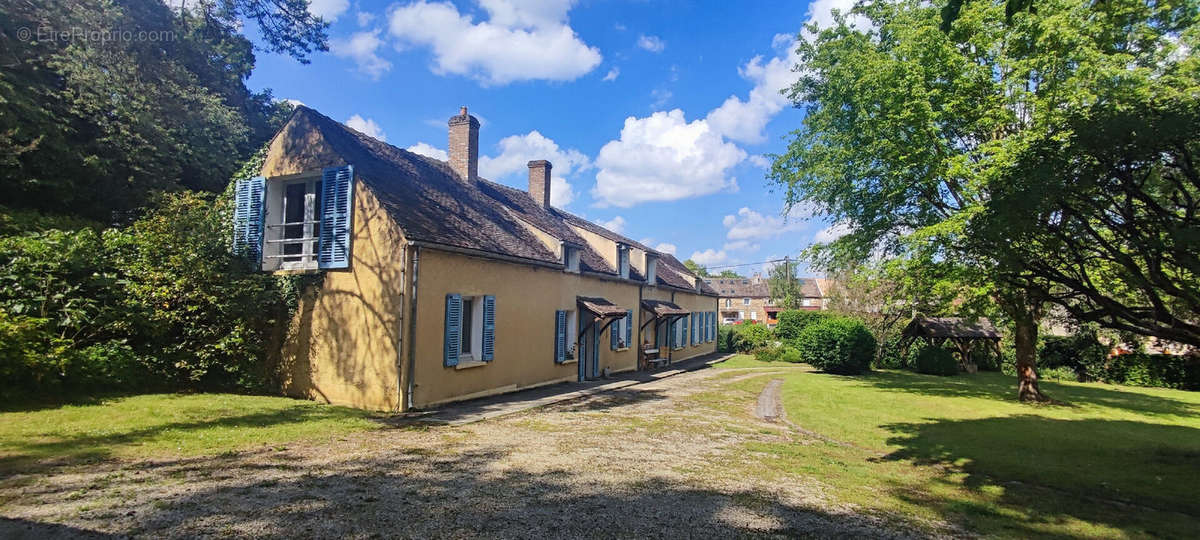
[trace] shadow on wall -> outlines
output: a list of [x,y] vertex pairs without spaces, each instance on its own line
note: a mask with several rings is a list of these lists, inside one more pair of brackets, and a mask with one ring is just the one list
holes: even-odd
[[[320,468],[298,467],[285,456],[266,456],[254,463],[244,457],[157,463],[136,479],[129,475],[114,478],[110,489],[140,489],[145,496],[135,512],[118,507],[103,515],[93,512],[77,514],[82,525],[149,536],[199,536],[215,534],[279,537],[470,537],[503,538],[817,536],[891,537],[896,535],[860,518],[779,502],[771,493],[749,492],[722,493],[654,477],[635,482],[608,482],[562,470],[537,470],[510,466],[516,462],[508,449],[493,447],[458,453],[448,445],[434,449],[385,449],[355,460],[321,464]],[[149,477],[187,478],[190,492],[169,485],[133,484]],[[75,486],[55,484],[46,490],[70,491]],[[230,479],[215,486],[209,482],[215,478]],[[165,491],[146,495],[145,489]]]
[[[966,475],[961,483],[977,493],[999,494],[995,502],[1034,515],[1036,519],[1062,519],[1067,516],[1123,527],[1129,512],[1153,511],[1176,512],[1200,518],[1200,500],[1196,496],[1196,483],[1200,476],[1200,429],[1182,426],[1099,419],[1063,420],[1034,415],[1024,415],[968,420],[948,420],[917,424],[904,423],[882,426],[896,435],[887,442],[902,448],[886,456],[883,460],[909,460],[918,465],[938,465]],[[925,506],[963,512],[963,500],[939,500],[933,491],[896,488],[898,497]]]
[[[997,373],[989,372],[943,377],[899,371],[876,371],[860,378],[864,383],[890,391],[938,397],[958,397],[981,398],[1015,403],[1016,395],[1016,378]],[[1191,416],[1200,415],[1200,405],[1160,396],[1127,391],[1115,386],[1057,384],[1053,382],[1041,381],[1038,385],[1050,396],[1074,406],[1089,405],[1122,410],[1149,415]]]
[[[352,250],[351,271],[329,271],[322,284],[303,290],[295,318],[280,346],[281,352],[278,367],[284,392],[289,395],[375,409],[385,409],[399,405],[399,377],[396,371],[397,347],[400,341],[403,312],[404,263],[401,250],[392,249],[402,241],[390,233],[390,219],[373,198],[359,194],[358,201],[369,201],[367,209],[360,204],[355,210],[354,220],[358,231]],[[332,370],[326,376],[317,373]]]

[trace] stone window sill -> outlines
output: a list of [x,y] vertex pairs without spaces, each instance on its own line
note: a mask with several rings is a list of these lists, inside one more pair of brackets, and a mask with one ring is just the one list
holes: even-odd
[[455,367],[456,370],[461,370],[485,366],[489,363],[488,362],[477,360],[469,359],[471,360],[461,360]]

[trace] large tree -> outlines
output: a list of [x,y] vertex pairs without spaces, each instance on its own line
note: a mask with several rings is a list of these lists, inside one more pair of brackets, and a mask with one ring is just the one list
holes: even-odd
[[[811,202],[853,232],[814,252],[825,265],[851,264],[883,256],[955,268],[954,274],[986,282],[988,293],[1013,322],[1020,399],[1044,399],[1036,384],[1036,326],[1048,302],[1059,302],[1106,321],[1096,310],[1112,309],[1105,294],[1142,307],[1156,302],[1141,295],[1147,290],[1195,291],[1194,242],[1163,240],[1174,230],[1194,234],[1196,184],[1180,173],[1160,182],[1162,171],[1187,169],[1197,130],[1175,129],[1165,140],[1120,121],[1133,111],[1195,110],[1197,62],[1185,52],[1197,45],[1195,6],[1185,1],[1145,2],[1113,0],[1098,6],[1066,0],[1039,2],[1038,14],[1018,13],[1008,20],[1002,0],[967,2],[947,33],[941,32],[939,8],[913,0],[860,2],[851,13],[860,23],[856,29],[844,18],[800,44],[801,71],[790,97],[808,112],[787,153],[777,158],[771,175],[786,187],[789,203]],[[1128,243],[1144,243],[1146,248],[1168,247],[1170,262],[1154,284],[1139,283],[1137,273],[1155,274],[1155,265],[1115,255]],[[1174,330],[1195,319],[1195,310],[1179,302],[1151,306]],[[1100,276],[1090,296],[1074,282],[1083,274]],[[1129,234],[1122,212],[1140,223],[1139,234]],[[1097,138],[1094,123],[1109,127],[1108,142]],[[1146,311],[1128,310],[1127,320],[1141,320]],[[1132,137],[1141,145],[1137,153],[1121,142]],[[1097,260],[1095,250],[1105,251],[1112,261]],[[1052,228],[1068,220],[1073,227]]]
[[157,0],[116,0],[81,2],[62,0],[16,0],[0,8],[0,176],[6,206],[77,215],[108,221],[112,212],[142,206],[152,192],[185,188],[215,191],[223,188],[231,172],[273,132],[290,106],[275,101],[269,92],[251,92],[245,84],[255,63],[252,44],[240,33],[238,13],[275,28],[275,34],[263,34],[268,47],[303,57],[310,50],[324,47],[324,23],[309,16],[289,15],[303,0],[283,0],[268,12],[260,12],[267,5],[257,1],[180,3],[169,6]]

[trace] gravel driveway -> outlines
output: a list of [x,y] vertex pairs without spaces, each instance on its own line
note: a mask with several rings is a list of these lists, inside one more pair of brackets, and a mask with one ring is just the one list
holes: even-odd
[[709,369],[498,419],[457,427],[414,426],[362,433],[341,439],[209,458],[124,462],[65,467],[9,479],[0,488],[0,538],[137,536],[323,538],[333,537],[502,538],[620,537],[624,538],[751,537],[884,537],[897,535],[876,521],[824,500],[820,486],[802,478],[752,479],[721,473],[721,465],[745,458],[740,444],[751,439],[780,440],[784,427],[754,418],[755,396],[745,396],[744,414],[735,415],[707,406],[702,398],[732,380],[761,377],[765,387],[773,373],[717,371]]

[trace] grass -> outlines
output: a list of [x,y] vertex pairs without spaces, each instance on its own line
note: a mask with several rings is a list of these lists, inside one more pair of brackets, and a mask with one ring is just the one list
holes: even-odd
[[373,429],[379,426],[367,412],[288,398],[223,394],[154,394],[115,398],[35,410],[0,413],[0,473],[24,468],[37,461],[52,458],[61,463],[112,458],[135,458],[216,455],[269,445],[277,446],[297,441],[336,437],[352,432]]
[[857,377],[826,375],[805,366],[760,362],[742,355],[720,365],[731,368],[767,367],[786,370],[783,374],[731,383],[731,391],[756,394],[771,378],[783,378],[782,399],[789,421],[837,441],[810,444],[749,442],[745,449],[763,458],[748,461],[746,472],[772,478],[782,472],[808,477],[826,485],[834,498],[907,521],[948,522],[969,531],[997,536],[1138,537],[1145,536],[1192,537],[1200,522],[1200,393],[1096,384],[1043,382],[1043,390],[1069,406],[1039,406],[1016,403],[1013,379],[996,373],[938,377],[899,371],[881,371]]

